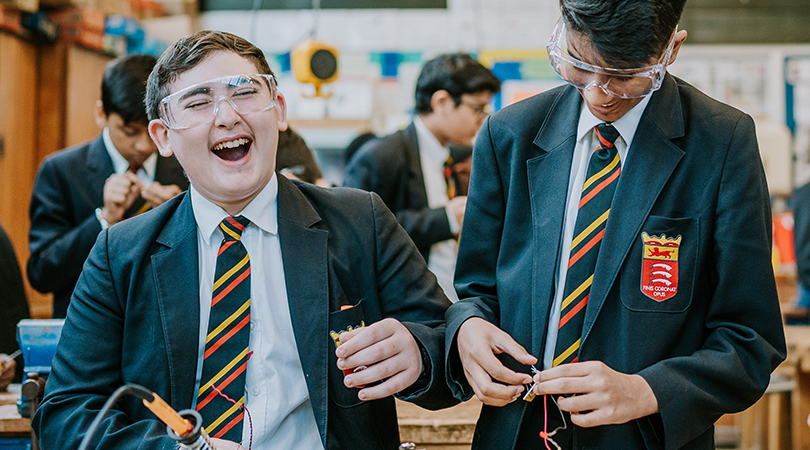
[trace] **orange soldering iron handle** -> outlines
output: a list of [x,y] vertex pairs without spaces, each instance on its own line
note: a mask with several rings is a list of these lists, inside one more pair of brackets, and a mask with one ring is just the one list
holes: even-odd
[[144,405],[156,415],[160,419],[165,423],[179,436],[184,436],[193,430],[194,426],[190,421],[182,417],[169,405],[160,397],[153,392],[154,400],[151,402],[143,400]]

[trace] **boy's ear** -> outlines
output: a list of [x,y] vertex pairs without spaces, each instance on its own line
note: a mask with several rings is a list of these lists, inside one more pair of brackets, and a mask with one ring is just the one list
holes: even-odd
[[275,108],[277,117],[277,123],[278,131],[284,131],[288,128],[287,119],[286,100],[283,94],[279,92],[277,95],[277,100]]
[[101,100],[97,100],[94,105],[94,115],[95,121],[98,127],[102,129],[107,126],[107,117],[105,113],[103,108],[103,104]]
[[681,46],[687,37],[687,30],[678,30],[675,36],[675,41],[673,45],[672,53],[669,60],[669,64],[674,63],[681,47]]
[[172,155],[173,151],[170,140],[168,136],[168,129],[159,118],[149,121],[148,127],[149,135],[155,143],[161,156],[167,157]]
[[434,113],[439,113],[444,112],[449,107],[455,108],[455,103],[449,93],[445,90],[438,90],[432,94],[430,101],[431,108]]

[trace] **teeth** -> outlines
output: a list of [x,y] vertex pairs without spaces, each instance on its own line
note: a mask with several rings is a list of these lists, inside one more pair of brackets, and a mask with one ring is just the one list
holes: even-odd
[[250,140],[246,138],[241,138],[231,141],[223,142],[215,146],[213,149],[215,151],[221,150],[227,148],[233,148],[250,143]]

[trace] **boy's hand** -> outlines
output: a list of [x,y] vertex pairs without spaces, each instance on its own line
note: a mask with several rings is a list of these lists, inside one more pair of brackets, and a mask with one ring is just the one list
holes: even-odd
[[560,410],[571,412],[571,421],[576,425],[582,427],[591,427],[610,424],[622,424],[638,418],[653,414],[659,411],[657,400],[651,388],[644,378],[639,375],[630,375],[618,372],[599,361],[588,361],[561,365],[538,373],[534,377],[534,381],[538,383],[534,390],[537,395],[546,395],[577,394],[571,397],[561,397],[557,399]]
[[421,353],[414,338],[405,326],[395,319],[387,318],[365,327],[358,328],[340,335],[341,344],[336,350],[338,368],[342,370],[366,366],[363,370],[347,375],[344,379],[344,384],[348,387],[359,387],[383,380],[381,384],[361,389],[358,393],[359,400],[367,401],[386,397],[398,393],[417,381],[422,371]]
[[103,191],[103,198],[104,204],[101,212],[103,217],[110,226],[122,220],[123,214],[134,202],[140,194],[143,183],[136,175],[131,172],[125,172],[123,175],[113,174],[106,180]]
[[503,406],[514,401],[519,398],[526,388],[523,386],[532,382],[531,375],[514,372],[506,367],[496,358],[495,354],[507,353],[521,363],[531,365],[536,363],[537,359],[529,353],[510,336],[491,323],[477,317],[473,317],[465,321],[461,326],[457,334],[457,346],[462,365],[467,379],[479,399],[485,404],[495,406]]
[[163,185],[156,181],[141,191],[141,196],[149,203],[152,208],[159,206],[168,200],[182,192],[179,186],[175,185]]
[[0,392],[5,391],[14,378],[16,366],[16,361],[13,359],[9,359],[7,354],[0,354]]
[[245,448],[236,442],[219,439],[214,438],[210,438],[211,442],[215,446],[217,450],[246,450]]

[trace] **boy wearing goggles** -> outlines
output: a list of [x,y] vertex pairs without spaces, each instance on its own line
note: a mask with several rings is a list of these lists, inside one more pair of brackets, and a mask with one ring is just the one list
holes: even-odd
[[550,63],[568,85],[537,95],[494,114],[485,122],[476,144],[470,190],[455,282],[461,300],[447,311],[448,378],[459,399],[476,394],[484,403],[473,449],[714,449],[713,423],[724,413],[742,411],[756,401],[768,386],[770,373],[785,356],[785,344],[770,257],[771,222],[768,192],[751,117],[710,98],[666,72],[687,36],[685,31],[676,29],[685,1],[560,0],[562,15],[548,45]]
[[[224,32],[201,31],[179,41],[161,56],[149,78],[146,99],[150,133],[163,156],[175,155],[190,178],[190,190],[153,211],[105,230],[99,237],[76,288],[54,361],[45,397],[32,423],[44,448],[75,448],[96,412],[116,387],[129,382],[149,387],[178,410],[192,408],[201,414],[203,425],[219,450],[394,448],[400,445],[393,394],[428,408],[441,408],[457,402],[448,391],[443,369],[444,313],[449,304],[416,248],[377,195],[352,189],[328,189],[288,180],[274,171],[279,132],[286,129],[286,102],[261,51],[240,37]],[[124,400],[101,424],[94,449],[176,448],[163,425],[136,399]],[[235,252],[235,257],[227,267],[219,263]]]

